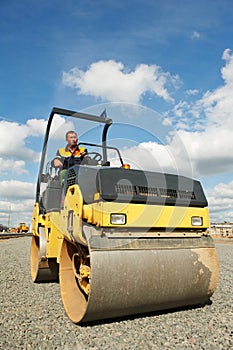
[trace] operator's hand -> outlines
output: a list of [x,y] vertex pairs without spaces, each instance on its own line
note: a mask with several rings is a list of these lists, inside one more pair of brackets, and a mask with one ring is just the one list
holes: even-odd
[[55,168],[62,168],[63,167],[63,163],[58,159],[54,159],[53,164]]

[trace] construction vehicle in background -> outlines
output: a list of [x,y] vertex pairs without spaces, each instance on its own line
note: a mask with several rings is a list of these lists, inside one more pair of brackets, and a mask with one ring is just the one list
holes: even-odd
[[[34,206],[32,221],[31,274],[33,282],[59,281],[62,300],[68,317],[75,323],[118,317],[192,305],[205,304],[215,291],[219,277],[219,263],[213,240],[208,233],[209,223],[208,205],[200,182],[184,176],[132,169],[124,163],[118,149],[107,145],[107,132],[112,123],[111,118],[81,113],[58,108],[53,108],[48,121],[37,184],[36,200]],[[48,141],[56,140],[50,133],[52,123],[55,115],[93,122],[103,125],[101,144],[81,143],[85,147],[99,149],[89,153],[84,165],[72,165],[67,171],[63,183],[58,172],[47,161],[52,159],[47,149]],[[111,166],[110,159],[114,151],[119,159],[119,166]]]
[[27,226],[25,222],[21,222],[17,228],[17,232],[20,233],[27,233],[29,230],[29,226]]
[[29,230],[29,226],[27,226],[25,222],[21,222],[20,224],[19,222],[19,226],[12,228],[11,228],[10,232],[15,233],[27,233]]

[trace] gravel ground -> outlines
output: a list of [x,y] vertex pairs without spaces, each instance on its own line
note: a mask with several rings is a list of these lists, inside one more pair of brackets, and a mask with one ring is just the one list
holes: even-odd
[[90,349],[94,350],[103,349],[118,349],[122,350],[131,349],[182,349],[233,349],[233,311],[232,300],[233,290],[232,286],[233,276],[233,244],[217,244],[221,270],[221,275],[219,285],[212,298],[212,304],[201,308],[186,309],[156,313],[139,317],[132,317],[79,326],[74,324],[69,320],[64,312],[60,296],[59,284],[54,283],[46,284],[33,284],[30,278],[29,263],[30,245],[31,239],[27,237],[0,241],[0,300],[1,304],[0,317],[0,349],[36,349],[79,350]]

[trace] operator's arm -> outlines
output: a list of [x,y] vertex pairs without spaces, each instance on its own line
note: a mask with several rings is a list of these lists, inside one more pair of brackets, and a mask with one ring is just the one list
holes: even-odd
[[61,156],[59,149],[58,148],[56,155],[56,157],[52,160],[51,165],[56,168],[61,168],[63,167],[64,157]]

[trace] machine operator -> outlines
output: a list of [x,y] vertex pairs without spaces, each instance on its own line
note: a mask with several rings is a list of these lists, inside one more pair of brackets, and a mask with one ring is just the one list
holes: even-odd
[[86,157],[87,153],[87,149],[85,148],[80,147],[77,145],[78,141],[78,137],[76,132],[74,131],[68,131],[66,134],[66,140],[67,144],[65,148],[59,148],[57,151],[56,156],[53,160],[52,164],[55,168],[59,168],[63,170],[77,164],[77,165],[81,164],[84,158]]
[[82,147],[79,147],[77,143],[78,143],[78,137],[76,132],[71,130],[66,133],[66,140],[67,144],[65,148],[60,148],[58,149],[55,157],[52,162],[52,166],[56,168],[61,170],[60,175],[62,183],[63,183],[68,168],[74,165],[80,165],[84,159],[87,155],[87,149]]

